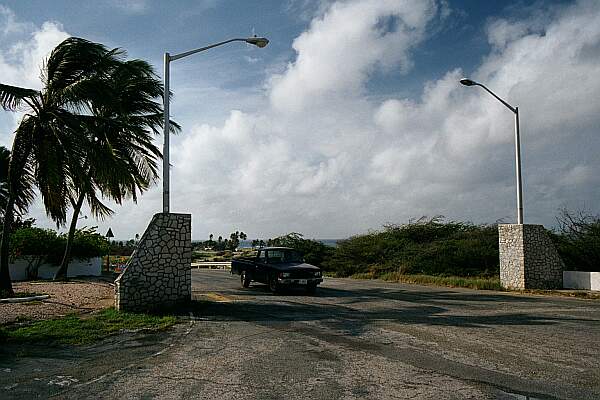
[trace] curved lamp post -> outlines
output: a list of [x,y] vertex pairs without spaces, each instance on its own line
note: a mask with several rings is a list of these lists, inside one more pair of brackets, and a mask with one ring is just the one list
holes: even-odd
[[237,41],[245,42],[261,48],[265,47],[269,42],[268,38],[260,37],[250,37],[248,38],[235,38],[200,48],[177,54],[171,56],[167,51],[164,55],[164,96],[163,100],[164,108],[164,135],[163,158],[163,212],[168,214],[170,209],[169,202],[169,189],[170,185],[169,178],[169,131],[170,127],[169,102],[169,88],[170,62],[200,52],[229,43]]
[[521,164],[520,147],[519,111],[517,107],[513,107],[494,93],[492,91],[482,84],[469,79],[464,78],[459,81],[460,83],[466,86],[479,86],[489,93],[515,114],[515,143],[516,165],[517,195],[517,224],[523,224],[523,213],[522,190]]

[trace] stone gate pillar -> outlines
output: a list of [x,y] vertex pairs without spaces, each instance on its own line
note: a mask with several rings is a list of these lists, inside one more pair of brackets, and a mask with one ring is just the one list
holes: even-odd
[[562,289],[563,285],[562,279],[562,273],[565,268],[563,263],[543,225],[521,224],[499,224],[500,281],[503,287],[509,289]]
[[191,300],[191,214],[158,213],[154,215],[134,252],[122,272],[115,281],[115,307],[120,310],[129,311],[150,311],[174,306]]

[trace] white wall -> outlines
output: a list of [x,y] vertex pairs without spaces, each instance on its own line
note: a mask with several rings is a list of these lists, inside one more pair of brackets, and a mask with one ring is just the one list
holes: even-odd
[[569,289],[582,289],[587,290],[600,291],[600,272],[569,271],[563,271],[563,284],[564,288]]
[[9,268],[10,276],[13,281],[24,280],[26,279],[26,267],[28,266],[29,262],[27,258],[19,258],[15,259],[13,263],[9,263]]
[[[101,276],[102,261],[101,256],[89,259],[73,260],[69,263],[67,277],[88,276]],[[15,281],[26,279],[26,268],[28,264],[28,260],[24,258],[17,258],[13,263],[9,264],[9,268],[11,279]],[[52,279],[59,266],[48,264],[43,264],[39,266],[38,274],[38,278],[43,279]]]

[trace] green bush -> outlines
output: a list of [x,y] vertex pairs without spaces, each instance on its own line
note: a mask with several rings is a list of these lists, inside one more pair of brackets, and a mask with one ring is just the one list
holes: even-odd
[[10,241],[11,257],[18,257],[23,255],[36,256],[48,256],[53,255],[58,252],[61,247],[64,253],[64,246],[61,246],[61,241],[57,234],[57,232],[53,230],[34,227],[17,229],[10,237]]
[[[87,258],[100,257],[107,254],[110,248],[110,244],[106,238],[97,232],[95,228],[84,228],[75,231],[75,232],[71,254],[72,259],[82,259]],[[60,235],[61,242],[64,244],[63,251],[66,245],[67,237],[65,233],[64,235]]]
[[302,234],[293,232],[286,235],[267,240],[269,246],[279,246],[292,248],[300,251],[303,255],[306,262],[313,265],[321,267],[327,258],[328,259],[333,253],[333,248],[315,240],[309,239],[304,239]]
[[[57,264],[61,262],[65,250],[67,239],[67,234],[58,234],[53,230],[34,227],[19,228],[11,235],[10,250],[11,257],[28,256],[44,256],[46,261],[50,263]],[[97,257],[107,254],[110,244],[102,235],[96,233],[95,228],[83,228],[75,232],[71,254],[72,259],[79,259]]]
[[564,262],[567,270],[592,271],[600,271],[600,216],[596,216],[586,215],[583,211],[576,212],[572,212],[563,208],[557,218],[559,225],[558,232],[551,232],[551,236],[559,254]]
[[403,274],[423,274],[441,276],[492,276],[499,274],[498,234],[496,225],[475,225],[452,221],[444,223],[441,217],[436,217],[429,220],[423,219],[403,225],[388,225],[381,231],[355,236],[339,242],[333,254],[324,264],[325,269],[334,273],[338,276],[349,276],[361,273],[367,273],[375,277],[391,272]]

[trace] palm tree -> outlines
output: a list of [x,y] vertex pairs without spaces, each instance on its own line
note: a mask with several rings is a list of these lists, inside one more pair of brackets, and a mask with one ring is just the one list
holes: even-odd
[[8,197],[8,168],[10,157],[10,151],[6,148],[0,145],[0,217],[3,217],[4,213],[5,204]]
[[[8,171],[8,188],[0,249],[0,292],[13,293],[8,268],[8,247],[11,225],[15,211],[24,211],[33,199],[24,195],[37,187],[42,197],[47,214],[59,226],[65,225],[70,201],[79,197],[83,191],[97,216],[109,212],[97,199],[90,188],[95,188],[102,194],[116,195],[117,201],[132,194],[141,179],[137,170],[127,179],[116,178],[133,162],[143,166],[147,159],[131,152],[132,148],[142,147],[141,153],[157,155],[154,148],[145,148],[146,140],[134,138],[130,147],[121,147],[129,138],[120,137],[132,134],[143,136],[141,130],[160,123],[160,116],[132,114],[130,122],[125,116],[127,111],[119,108],[124,102],[116,99],[115,86],[110,86],[111,79],[115,79],[126,70],[123,52],[118,49],[108,50],[105,46],[78,38],[68,38],[54,49],[45,64],[42,73],[43,87],[41,91],[0,84],[0,106],[9,111],[25,110],[25,114],[15,133]],[[157,113],[161,110],[159,104],[151,109]],[[136,93],[133,87],[128,93]],[[115,107],[110,114],[111,104]],[[110,154],[108,158],[99,158]]]
[[[6,147],[0,146],[0,221],[3,221],[6,204],[8,200],[8,171],[10,160],[10,152]],[[20,217],[21,212],[24,211],[33,198],[34,194],[32,190],[25,190],[18,194],[18,196],[16,200],[17,210],[15,210],[15,216]]]
[[[107,77],[105,95],[97,100],[92,108],[93,115],[86,127],[86,132],[89,145],[85,150],[83,162],[69,178],[71,182],[70,200],[73,211],[64,257],[54,279],[66,278],[73,237],[82,205],[85,200],[96,218],[104,218],[113,212],[99,199],[98,194],[105,198],[110,198],[120,205],[124,199],[131,198],[137,202],[137,192],[144,192],[158,177],[156,160],[161,157],[160,151],[152,142],[152,133],[158,133],[163,117],[161,104],[155,100],[160,98],[163,92],[162,84],[148,63],[140,60],[125,61],[113,69]],[[180,129],[178,125],[173,124],[174,130]]]

